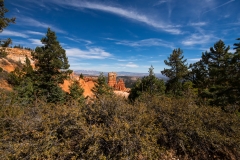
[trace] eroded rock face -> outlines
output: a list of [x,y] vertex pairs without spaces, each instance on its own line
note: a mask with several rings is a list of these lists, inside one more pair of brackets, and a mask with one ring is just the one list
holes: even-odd
[[108,84],[109,86],[114,88],[114,87],[117,83],[116,79],[117,75],[115,72],[112,72],[108,73]]
[[112,72],[108,73],[108,85],[114,89],[114,90],[119,91],[129,91],[129,89],[125,87],[125,83],[124,83],[123,79],[119,79],[117,82],[117,74],[115,72]]

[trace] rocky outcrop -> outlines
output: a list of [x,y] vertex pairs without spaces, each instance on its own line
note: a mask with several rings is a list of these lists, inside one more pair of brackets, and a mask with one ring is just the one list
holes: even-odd
[[117,82],[116,80],[117,74],[115,72],[111,72],[109,73],[108,74],[108,84],[109,86],[114,88]]
[[131,90],[125,87],[125,83],[124,83],[123,79],[119,79],[117,82],[117,74],[115,72],[112,72],[108,73],[108,85],[114,89],[116,91],[121,91],[128,92]]

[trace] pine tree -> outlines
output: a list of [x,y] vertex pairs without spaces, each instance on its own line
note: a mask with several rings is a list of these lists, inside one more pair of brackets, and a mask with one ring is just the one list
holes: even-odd
[[79,77],[79,79],[83,79],[84,77],[82,73],[81,73]]
[[143,78],[138,80],[133,86],[130,93],[129,98],[129,99],[134,100],[138,97],[145,93],[151,96],[155,95],[160,96],[158,95],[163,95],[166,89],[165,84],[163,80],[157,78],[155,75],[153,70],[154,70],[153,66],[152,65],[149,69],[149,75],[144,77]]
[[11,23],[15,23],[15,18],[11,18],[10,20],[10,18],[6,18],[5,15],[5,13],[9,12],[7,11],[9,10],[4,7],[4,0],[0,0],[0,32],[2,32],[4,28],[5,28]]
[[84,89],[83,89],[78,81],[74,81],[70,87],[69,85],[69,91],[70,91],[69,95],[72,100],[76,100],[78,103],[82,104],[84,101],[85,100],[83,95],[84,91]]
[[61,46],[57,40],[55,33],[48,28],[47,32],[46,37],[42,38],[41,41],[44,46],[40,47],[36,47],[35,52],[32,52],[32,56],[34,61],[35,61],[35,65],[36,69],[35,74],[38,79],[36,79],[37,91],[36,95],[42,96],[46,96],[48,101],[49,102],[53,102],[64,101],[64,93],[58,85],[64,83],[64,79],[67,79],[72,71],[70,70],[69,69],[68,59],[67,59],[65,51]]
[[166,92],[171,93],[172,93],[175,95],[181,95],[182,89],[182,84],[186,75],[188,74],[188,67],[186,63],[186,59],[184,60],[183,58],[185,57],[181,54],[183,53],[182,50],[178,49],[174,49],[172,53],[168,58],[168,62],[167,60],[164,60],[164,62],[168,67],[169,65],[170,69],[164,69],[161,73],[169,78],[168,82],[167,83],[167,87]]
[[32,79],[34,78],[34,71],[32,66],[31,63],[30,59],[26,56],[25,57],[25,63],[23,67],[23,72],[25,73],[25,77],[28,77]]
[[210,52],[206,52],[202,54],[202,57],[200,61],[195,63],[196,64],[191,65],[191,73],[193,76],[193,82],[195,87],[198,88],[198,93],[200,97],[206,100],[209,104],[214,105],[221,106],[225,106],[228,104],[235,103],[232,93],[233,89],[233,85],[232,81],[235,79],[233,75],[233,71],[235,63],[233,63],[233,54],[229,52],[230,47],[225,45],[225,43],[221,40],[217,41],[211,49],[210,47]]
[[[9,12],[8,11],[4,6],[4,0],[0,0],[0,34],[3,30],[3,29],[7,27],[7,25],[8,27],[10,23],[15,23],[15,18],[7,18],[5,17],[5,13]],[[0,58],[6,57],[7,55],[6,50],[5,52],[5,47],[8,47],[9,43],[10,45],[11,43],[12,42],[10,38],[6,39],[8,40],[1,40],[0,38],[0,47],[3,47],[0,50]]]
[[[234,48],[238,54],[240,51],[240,42],[238,43],[236,43],[234,44],[235,48]],[[235,39],[238,40],[240,40],[240,38]]]
[[96,83],[92,90],[92,91],[96,97],[99,97],[101,95],[113,95],[113,91],[111,87],[110,88],[106,82],[105,75],[104,77],[103,73],[99,73],[101,74],[99,75]]
[[229,53],[230,46],[225,46],[225,43],[221,40],[220,40],[213,45],[215,46],[210,48],[210,52],[204,52],[206,53],[202,55],[206,57],[207,57],[205,63],[208,67],[209,75],[208,74],[209,79],[208,84],[208,88],[210,100],[210,104],[214,105],[223,106],[224,106],[229,103],[231,98],[229,95],[231,90],[230,81],[232,74],[230,70],[231,70],[231,63],[232,55],[233,54]]
[[[232,90],[232,94],[231,92],[232,97],[232,101],[236,103],[235,104],[239,106],[240,104],[240,42],[234,44],[235,48],[234,49],[236,50],[233,56],[231,64],[232,64],[232,71],[231,69],[232,77],[231,82]],[[240,38],[236,39],[239,40],[240,40]]]
[[31,63],[28,57],[26,56],[25,62],[22,68],[23,69],[17,68],[12,72],[8,75],[8,82],[12,85],[14,90],[17,91],[18,95],[18,99],[22,101],[22,103],[27,104],[33,102],[34,98],[34,80],[35,78],[32,66],[31,67]]

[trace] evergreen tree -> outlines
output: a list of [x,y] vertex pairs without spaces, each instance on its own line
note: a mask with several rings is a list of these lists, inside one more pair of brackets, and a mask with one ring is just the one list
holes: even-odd
[[[4,6],[4,0],[0,0],[0,33],[2,32],[4,28],[5,28],[11,23],[15,23],[15,18],[7,18],[5,17],[5,13],[9,12],[8,11]],[[8,47],[9,43],[10,45],[11,43],[12,42],[10,38],[6,39],[8,40],[1,40],[0,38],[0,47],[3,47],[0,50],[0,58],[6,57],[7,55],[6,50],[5,52],[5,47]]]
[[149,69],[149,74],[148,76],[144,76],[143,78],[138,80],[133,86],[131,89],[130,96],[129,94],[129,99],[134,100],[138,97],[145,93],[151,95],[149,96],[156,95],[163,95],[166,89],[165,84],[163,80],[157,78],[155,75],[153,70],[154,70],[153,66],[152,65]]
[[193,76],[193,81],[194,85],[198,88],[199,93],[198,91],[200,97],[207,100],[211,105],[224,106],[231,103],[235,103],[232,94],[233,88],[232,81],[235,79],[233,75],[233,71],[235,63],[233,63],[233,54],[229,53],[229,51],[230,47],[225,45],[225,43],[221,40],[220,40],[214,44],[214,46],[210,48],[210,52],[206,52],[202,54],[202,59],[191,66],[192,71],[191,72]]
[[34,94],[34,83],[30,77],[26,77],[24,76],[21,80],[19,84],[20,85],[15,86],[14,89],[15,90],[17,91],[18,95],[18,99],[22,101],[22,103],[27,104],[32,103],[34,100],[35,99]]
[[30,59],[26,56],[25,57],[25,63],[23,67],[23,72],[25,73],[25,77],[28,77],[32,79],[34,78],[34,71],[32,66],[31,63]]
[[10,73],[8,77],[8,81],[13,87],[16,92],[17,90],[18,96],[18,97],[22,102],[27,104],[28,103],[33,102],[34,98],[34,80],[35,78],[33,69],[31,65],[31,63],[28,57],[26,56],[25,62],[22,68],[23,69],[17,68],[12,72]]
[[9,10],[4,7],[4,0],[0,0],[0,32],[2,32],[4,28],[5,28],[11,23],[15,23],[15,18],[7,18],[5,17],[5,13],[9,12],[7,11]]
[[22,80],[23,80],[24,72],[20,69],[18,68],[19,67],[15,68],[15,70],[9,73],[8,78],[8,83],[12,85],[13,87],[18,86],[19,86]]
[[110,88],[106,82],[105,75],[104,77],[103,73],[99,73],[101,74],[99,75],[96,83],[92,90],[92,91],[95,95],[97,97],[101,95],[113,95],[113,91],[111,87]]
[[[233,100],[231,101],[234,101],[236,105],[240,105],[240,42],[234,44],[235,48],[234,49],[236,50],[233,56],[232,60],[231,64],[232,63],[231,71],[232,75],[231,83],[232,89],[232,93],[231,93]],[[239,38],[236,40],[240,40],[240,38]]]
[[188,74],[188,67],[186,63],[185,65],[186,60],[182,59],[185,57],[181,54],[183,53],[182,50],[178,49],[174,49],[172,53],[168,58],[168,62],[167,60],[164,60],[164,63],[171,68],[167,69],[164,68],[164,70],[160,72],[169,78],[168,82],[167,83],[167,87],[166,92],[171,93],[172,93],[175,95],[181,95],[182,89],[182,84],[186,75]]
[[81,73],[79,77],[79,79],[83,79],[84,77],[82,73]]
[[[234,44],[235,48],[234,48],[238,54],[240,51],[240,42],[238,43],[236,43]],[[240,38],[235,39],[238,40],[240,40]]]
[[231,96],[229,96],[229,94],[231,95],[231,89],[230,80],[232,75],[231,70],[231,64],[232,54],[228,52],[230,48],[229,46],[225,46],[224,42],[220,39],[219,41],[215,43],[213,47],[210,48],[210,52],[204,52],[206,53],[202,56],[207,57],[205,63],[208,67],[209,77],[208,83],[208,87],[207,87],[210,94],[209,95],[205,94],[210,97],[210,104],[215,105],[225,106],[227,104],[231,102]]
[[37,78],[36,81],[37,91],[36,95],[43,96],[47,96],[48,103],[49,102],[54,102],[63,101],[64,99],[64,93],[58,85],[64,83],[64,79],[67,79],[72,71],[70,70],[69,69],[68,59],[67,59],[65,51],[61,46],[57,40],[55,33],[48,28],[47,32],[46,37],[42,38],[41,41],[44,46],[40,47],[36,47],[35,52],[32,52],[32,56],[34,61],[35,61],[35,65],[36,69],[35,74]]
[[84,89],[83,89],[78,81],[74,81],[70,87],[69,85],[69,91],[70,91],[69,95],[71,99],[78,101],[79,104],[80,102],[80,104],[84,102],[84,100],[85,100],[83,95],[84,91]]

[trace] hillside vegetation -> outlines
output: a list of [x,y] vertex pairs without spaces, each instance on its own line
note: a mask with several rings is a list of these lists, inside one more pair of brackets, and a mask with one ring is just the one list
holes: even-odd
[[[107,85],[106,80],[102,72],[88,90],[92,93],[91,97],[84,95],[83,75],[70,81],[72,74],[65,51],[58,41],[55,32],[48,28],[46,35],[41,40],[43,46],[37,47],[33,50],[27,48],[26,52],[32,54],[24,57],[24,63],[21,58],[18,63],[14,62],[13,69],[5,69],[12,60],[7,57],[9,48],[8,47],[11,42],[11,38],[0,42],[0,81],[8,84],[8,86],[0,90],[0,159],[101,159],[137,159],[141,160],[150,159],[231,159],[236,160],[240,159],[240,47],[240,43],[235,44],[234,53],[229,52],[230,47],[225,45],[222,39],[216,42],[209,52],[206,51],[198,62],[188,65],[181,49],[174,49],[172,53],[164,63],[169,67],[160,72],[168,78],[167,82],[155,76],[153,65],[149,69],[149,75],[137,80],[132,86],[129,99],[115,95],[112,88]],[[4,6],[4,1],[0,0],[0,33],[11,23],[15,23],[15,18],[5,18],[4,14],[8,11]]]
[[64,104],[54,104],[41,100],[36,101],[32,104],[25,104],[17,99],[17,93],[1,93],[0,102],[0,158],[3,159],[168,159],[172,158],[189,159],[240,159],[240,120],[239,115],[225,112],[218,107],[204,106],[197,106],[192,98],[170,98],[163,96],[151,96],[147,94],[144,95],[133,103],[129,103],[127,100],[117,97],[101,96],[90,103],[84,104],[74,101]]

